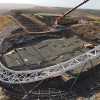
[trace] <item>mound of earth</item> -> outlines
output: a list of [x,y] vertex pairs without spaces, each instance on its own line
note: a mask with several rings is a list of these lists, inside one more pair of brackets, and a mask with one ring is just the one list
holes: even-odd
[[7,27],[12,24],[13,24],[13,21],[7,16],[0,16],[0,31],[1,31],[6,27]]
[[72,30],[78,35],[84,39],[88,41],[90,41],[99,42],[100,44],[100,25],[97,25],[92,23],[90,24],[80,24],[72,25]]

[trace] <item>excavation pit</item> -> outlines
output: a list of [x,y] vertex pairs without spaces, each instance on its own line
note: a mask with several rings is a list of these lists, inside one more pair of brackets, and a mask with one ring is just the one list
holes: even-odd
[[[3,43],[3,47],[6,51],[7,52],[2,55],[3,61],[8,68],[15,70],[31,70],[38,69],[51,66],[59,63],[64,62],[72,58],[82,54],[83,53],[87,52],[89,50],[88,48],[84,48],[83,46],[86,42],[80,39],[78,36],[74,35],[68,38],[64,37],[58,38],[50,38],[44,37],[40,38],[40,37],[36,39],[32,39],[32,35],[29,39],[23,40],[21,42],[21,40],[10,42],[4,41]],[[10,48],[10,43],[13,44]],[[69,34],[71,33],[67,33],[65,34]],[[18,44],[19,42],[19,46]],[[27,40],[29,41],[26,41]]]

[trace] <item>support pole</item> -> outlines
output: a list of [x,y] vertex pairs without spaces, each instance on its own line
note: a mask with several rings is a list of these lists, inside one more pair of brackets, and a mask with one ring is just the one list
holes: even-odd
[[54,24],[55,25],[57,25],[59,21],[63,19],[64,17],[72,12],[81,6],[89,1],[90,0],[84,0],[82,3],[78,4],[78,5],[67,12],[65,12],[62,16],[58,17],[57,18]]

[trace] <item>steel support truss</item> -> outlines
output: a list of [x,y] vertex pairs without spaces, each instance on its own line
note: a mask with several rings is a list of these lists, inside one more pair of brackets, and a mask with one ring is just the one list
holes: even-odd
[[100,58],[100,45],[98,46],[97,46],[93,49],[83,54],[69,60],[65,62],[60,63],[53,66],[48,66],[50,67],[35,70],[21,71],[17,71],[6,68],[6,66],[4,66],[0,61],[0,81],[4,82],[5,83],[16,84],[27,83],[34,82],[42,80],[49,78],[51,78],[55,77],[60,76],[66,72],[69,71],[75,70],[77,68],[81,68],[85,63],[85,67],[86,65],[88,69],[89,66],[97,66],[95,65],[99,64]]

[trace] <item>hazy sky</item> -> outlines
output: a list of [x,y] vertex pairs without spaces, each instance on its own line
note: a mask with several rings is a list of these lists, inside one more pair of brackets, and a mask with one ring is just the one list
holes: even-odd
[[[0,3],[19,3],[32,4],[43,6],[52,6],[65,7],[72,7],[79,3],[83,1],[84,0],[0,0]],[[88,3],[81,7],[84,8],[96,9],[100,9],[100,0],[90,0]]]

